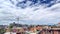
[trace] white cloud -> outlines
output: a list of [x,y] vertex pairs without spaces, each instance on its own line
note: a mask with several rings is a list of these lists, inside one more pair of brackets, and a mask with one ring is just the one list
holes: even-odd
[[[51,7],[44,8],[46,7],[46,5],[42,5],[31,7],[33,8],[29,7],[28,7],[24,9],[18,8],[14,5],[9,2],[11,1],[6,1],[8,0],[4,1],[0,1],[0,8],[1,6],[0,11],[0,19],[2,23],[4,21],[9,23],[10,21],[11,23],[11,19],[13,23],[14,19],[16,22],[16,18],[19,17],[22,19],[20,20],[25,20],[26,22],[21,21],[24,23],[29,22],[30,22],[30,20],[34,22],[35,22],[36,25],[38,21],[39,24],[43,24],[43,23],[40,22],[46,22],[44,24],[53,23],[55,23],[59,22],[60,18],[60,14],[59,16],[60,12],[60,3],[57,3]],[[31,4],[29,3],[31,2],[27,3],[27,5]],[[12,0],[17,3],[14,4],[18,3],[16,1]],[[20,1],[21,0],[19,0],[19,1]],[[8,20],[9,20],[9,21],[8,22]],[[57,20],[57,21],[56,22],[56,20]]]

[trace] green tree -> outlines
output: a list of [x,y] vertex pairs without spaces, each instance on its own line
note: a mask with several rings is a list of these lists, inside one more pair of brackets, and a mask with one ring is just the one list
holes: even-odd
[[3,28],[0,29],[0,34],[3,34],[7,31]]
[[11,34],[12,29],[13,27],[14,26],[10,24],[9,26],[10,34]]
[[10,32],[12,30],[13,26],[11,25],[9,26]]

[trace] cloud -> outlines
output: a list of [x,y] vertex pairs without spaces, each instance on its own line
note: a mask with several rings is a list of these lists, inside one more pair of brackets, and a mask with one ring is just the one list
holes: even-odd
[[[40,4],[40,6],[37,2],[36,5],[38,6],[33,5],[35,6],[29,6],[30,3],[31,5],[30,1],[26,2],[26,6],[28,7],[24,8],[21,8],[16,6],[16,5],[19,1],[22,2],[21,0],[16,1],[16,0],[11,1],[13,0],[8,1],[10,0],[1,0],[0,3],[0,20],[1,24],[6,23],[4,24],[8,24],[15,21],[16,23],[17,21],[18,16],[20,18],[20,22],[24,24],[32,24],[30,23],[37,24],[43,24],[56,23],[60,22],[59,19],[60,21],[60,14],[59,16],[60,12],[60,3],[57,3],[60,1],[55,2],[54,0],[53,3],[56,3],[50,7],[47,7],[47,4]],[[15,4],[10,3],[13,2]]]

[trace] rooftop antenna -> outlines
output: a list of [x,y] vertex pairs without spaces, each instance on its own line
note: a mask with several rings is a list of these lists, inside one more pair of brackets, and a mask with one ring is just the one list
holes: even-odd
[[20,20],[23,18],[18,16],[16,19],[18,21],[16,22],[21,24],[20,21]]
[[17,18],[17,23],[19,23],[19,15]]
[[28,18],[26,17],[22,17],[20,16],[19,18],[19,16],[15,19],[17,19],[17,23],[20,23],[20,19],[21,20],[25,18]]

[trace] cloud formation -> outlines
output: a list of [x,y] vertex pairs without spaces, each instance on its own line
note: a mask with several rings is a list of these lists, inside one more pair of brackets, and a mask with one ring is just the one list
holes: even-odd
[[[19,17],[20,20],[20,23],[22,23],[22,24],[32,24],[33,23],[33,24],[50,24],[51,23],[54,24],[60,22],[60,15],[59,14],[60,14],[60,1],[59,0],[54,0],[49,3],[45,3],[46,2],[42,3],[38,1],[36,4],[33,4],[33,2],[32,1],[29,1],[28,0],[26,1],[26,0],[0,0],[0,21],[2,25],[4,23],[4,24],[8,24],[14,22],[14,21],[17,22],[17,19]],[[17,6],[18,2],[20,3],[19,6]],[[47,0],[44,0],[47,1]],[[24,2],[22,3],[22,2]],[[43,1],[42,2],[43,2]],[[26,3],[25,2],[26,2]],[[24,3],[25,3],[25,4]],[[41,4],[40,4],[41,3]],[[32,4],[32,5],[31,5]],[[50,7],[49,7],[50,6]]]

